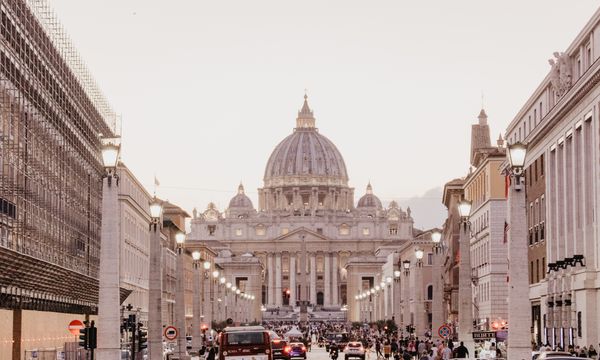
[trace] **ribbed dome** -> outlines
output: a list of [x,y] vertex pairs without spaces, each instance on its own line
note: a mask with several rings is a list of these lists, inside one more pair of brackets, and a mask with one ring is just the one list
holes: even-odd
[[364,195],[359,199],[357,207],[360,208],[373,208],[382,209],[382,204],[379,198],[375,195],[373,193],[371,184],[369,183],[367,187],[367,190],[365,195]]
[[294,132],[277,145],[270,157],[267,164],[264,177],[265,186],[270,186],[276,183],[280,185],[296,183],[295,179],[314,185],[347,185],[348,177],[344,161],[338,149],[329,139],[319,133],[315,127],[313,114],[309,107],[305,96],[304,105],[298,114],[297,125]]
[[245,194],[244,188],[242,184],[240,184],[238,188],[238,193],[231,199],[229,204],[229,208],[243,208],[248,209],[253,208],[253,205],[250,199]]

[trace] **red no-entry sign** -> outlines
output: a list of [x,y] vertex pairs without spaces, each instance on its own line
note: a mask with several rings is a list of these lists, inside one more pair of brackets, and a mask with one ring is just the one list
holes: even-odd
[[67,329],[70,333],[74,335],[78,335],[79,334],[79,330],[84,328],[84,325],[82,321],[76,319],[76,320],[71,321],[68,326]]
[[438,333],[441,338],[447,339],[450,337],[451,333],[451,329],[448,325],[444,324],[445,325],[440,326],[438,330]]
[[167,326],[164,331],[164,335],[166,339],[171,341],[176,339],[178,335],[178,329],[173,326]]

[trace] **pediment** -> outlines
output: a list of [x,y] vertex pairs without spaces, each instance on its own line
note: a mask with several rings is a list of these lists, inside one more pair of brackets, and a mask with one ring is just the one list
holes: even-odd
[[303,235],[306,242],[329,240],[323,235],[313,231],[307,228],[301,227],[302,228],[295,229],[286,234],[284,234],[276,238],[277,241],[291,241],[298,242],[302,241]]

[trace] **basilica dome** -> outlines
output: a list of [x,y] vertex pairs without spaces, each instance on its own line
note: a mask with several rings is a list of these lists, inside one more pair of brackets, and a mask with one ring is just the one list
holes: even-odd
[[272,153],[267,164],[264,177],[265,187],[273,186],[298,185],[328,185],[347,186],[348,176],[343,158],[336,146],[327,138],[318,132],[312,110],[308,107],[307,96],[305,95],[304,105],[298,113],[295,131],[278,144]]
[[373,193],[372,187],[370,183],[369,183],[367,187],[366,194],[361,197],[358,202],[357,207],[360,208],[373,208],[382,209],[382,203],[379,198],[375,195]]
[[230,200],[229,207],[231,209],[235,208],[242,209],[252,209],[253,205],[251,201],[247,195],[245,193],[244,188],[242,184],[240,184],[238,188],[238,193]]

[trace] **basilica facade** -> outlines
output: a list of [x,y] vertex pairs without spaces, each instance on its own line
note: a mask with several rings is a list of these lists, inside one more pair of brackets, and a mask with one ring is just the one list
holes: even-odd
[[215,261],[228,282],[244,293],[253,295],[256,301],[239,304],[235,298],[224,299],[227,318],[242,316],[238,321],[252,321],[275,314],[280,318],[298,319],[300,301],[307,301],[309,316],[314,319],[341,316],[357,321],[360,316],[355,295],[378,284],[382,266],[387,262],[389,255],[414,238],[413,222],[410,209],[402,210],[394,200],[386,208],[374,193],[371,184],[367,185],[365,193],[355,202],[354,188],[350,187],[347,169],[343,157],[332,141],[320,133],[315,124],[315,118],[305,95],[304,104],[298,113],[295,130],[275,147],[266,164],[263,187],[258,190],[257,208],[246,194],[242,183],[226,209],[221,211],[212,203],[202,212],[194,211],[187,243],[190,247],[205,246],[219,253]]

